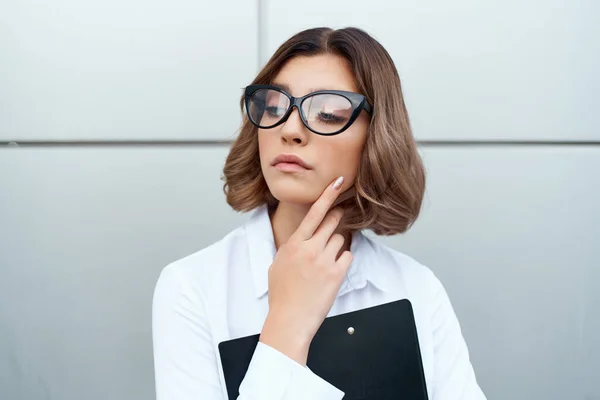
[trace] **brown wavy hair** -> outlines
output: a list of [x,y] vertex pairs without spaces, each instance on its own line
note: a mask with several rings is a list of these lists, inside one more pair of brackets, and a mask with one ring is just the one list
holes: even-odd
[[[345,215],[340,224],[343,229],[353,230],[368,229],[379,235],[391,235],[405,232],[415,221],[420,211],[425,189],[425,176],[424,169],[411,128],[401,88],[400,78],[391,57],[381,44],[367,33],[357,28],[350,27],[342,29],[318,28],[305,30],[293,36],[280,46],[251,84],[270,84],[287,61],[296,56],[309,56],[325,54],[334,54],[348,59],[359,90],[373,106],[374,110],[368,127],[367,136],[354,186],[339,196],[336,204],[345,208]],[[223,170],[224,190],[228,203],[234,210],[248,212],[266,203],[270,207],[275,207],[278,202],[271,193],[263,176],[260,165],[257,128],[249,121],[244,109],[244,95],[240,101],[243,120],[240,132],[232,145]]]

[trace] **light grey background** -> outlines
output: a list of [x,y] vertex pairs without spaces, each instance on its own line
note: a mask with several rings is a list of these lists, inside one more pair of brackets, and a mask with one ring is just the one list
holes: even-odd
[[235,100],[257,71],[258,60],[257,39],[258,9],[256,1],[132,0],[61,0],[55,1],[33,0],[2,0],[0,10],[0,140],[115,140],[230,139],[239,124],[239,106]]
[[239,125],[238,101],[241,91],[280,42],[298,30],[313,25],[358,25],[372,32],[389,50],[400,71],[415,132],[421,142],[429,180],[422,216],[407,235],[380,239],[431,267],[446,285],[462,325],[481,386],[490,399],[600,400],[600,124],[597,119],[599,6],[593,1],[383,2],[306,0],[301,7],[273,1],[157,1],[53,2],[7,0],[0,7],[0,400],[56,399],[148,399],[154,397],[150,326],[151,297],[159,271],[168,263],[216,241],[247,218],[230,210],[224,201],[220,176],[229,141]]

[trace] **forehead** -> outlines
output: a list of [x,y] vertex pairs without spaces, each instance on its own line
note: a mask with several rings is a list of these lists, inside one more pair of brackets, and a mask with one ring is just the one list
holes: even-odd
[[341,90],[357,92],[356,82],[348,61],[343,57],[331,54],[313,56],[297,56],[286,62],[274,79],[272,83],[287,86],[291,95],[296,96],[301,96],[317,90]]

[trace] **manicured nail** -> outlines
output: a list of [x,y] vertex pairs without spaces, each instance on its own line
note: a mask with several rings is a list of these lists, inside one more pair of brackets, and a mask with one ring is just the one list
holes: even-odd
[[334,183],[333,188],[337,190],[339,190],[342,185],[344,180],[343,176],[340,176]]

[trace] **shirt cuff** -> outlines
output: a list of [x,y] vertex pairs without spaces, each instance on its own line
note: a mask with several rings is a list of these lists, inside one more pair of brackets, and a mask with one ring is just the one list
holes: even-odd
[[240,399],[289,400],[340,400],[345,396],[343,392],[295,361],[266,344],[259,341],[243,381],[240,386]]

